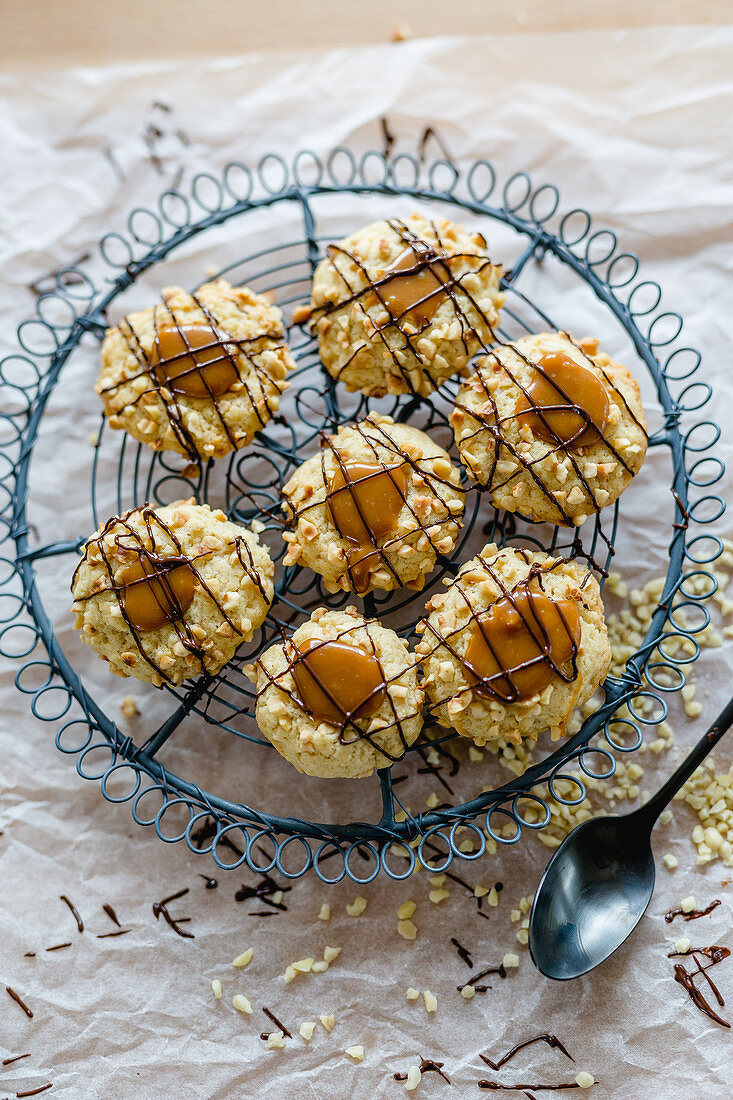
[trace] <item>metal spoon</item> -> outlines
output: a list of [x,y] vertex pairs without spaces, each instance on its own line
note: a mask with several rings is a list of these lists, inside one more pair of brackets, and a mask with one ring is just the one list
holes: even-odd
[[630,935],[648,907],[654,889],[655,866],[651,848],[651,831],[659,815],[694,771],[733,724],[733,703],[733,698],[683,762],[658,791],[644,806],[627,815],[591,819],[574,828],[552,856],[539,883],[530,917],[529,948],[535,966],[546,976],[558,980],[566,980],[586,974],[608,958]]

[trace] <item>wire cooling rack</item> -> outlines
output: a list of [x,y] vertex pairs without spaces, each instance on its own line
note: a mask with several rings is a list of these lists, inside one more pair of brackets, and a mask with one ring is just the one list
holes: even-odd
[[[722,550],[721,540],[705,530],[725,509],[713,488],[724,468],[712,453],[721,431],[711,420],[695,418],[712,396],[708,384],[694,379],[701,355],[681,342],[680,315],[662,309],[659,284],[640,277],[637,256],[621,250],[613,232],[593,229],[586,210],[561,211],[558,191],[551,183],[535,187],[525,172],[513,174],[501,187],[489,162],[477,160],[465,174],[445,159],[424,163],[409,155],[355,154],[340,147],[324,161],[304,150],[290,161],[267,155],[255,170],[234,162],[220,176],[198,174],[188,194],[168,189],[154,209],[133,209],[124,232],[109,232],[100,243],[100,275],[77,265],[56,272],[31,318],[18,329],[19,349],[0,363],[3,394],[0,446],[1,525],[0,654],[23,662],[15,678],[36,717],[57,725],[56,744],[111,802],[130,802],[133,818],[167,842],[184,841],[193,852],[210,853],[221,869],[241,866],[296,878],[312,868],[323,882],[369,882],[382,870],[395,880],[409,876],[417,862],[442,871],[455,859],[480,859],[488,840],[516,844],[525,829],[542,829],[551,818],[543,790],[563,805],[579,804],[587,794],[583,778],[606,779],[615,771],[615,754],[632,752],[642,744],[644,730],[667,717],[666,695],[685,685],[684,667],[700,654],[694,637],[710,620],[692,578],[705,577],[708,595],[716,583],[706,568]],[[627,342],[634,370],[648,370],[659,407],[649,446],[669,451],[669,478],[659,491],[672,513],[666,583],[643,640],[620,676],[606,679],[602,702],[577,733],[524,774],[459,805],[404,813],[389,769],[380,772],[381,812],[376,820],[327,823],[273,815],[263,808],[229,800],[166,768],[158,756],[186,718],[214,725],[239,740],[242,755],[271,751],[253,723],[254,696],[241,668],[280,635],[272,619],[219,675],[170,690],[173,708],[163,722],[139,744],[120,730],[63,650],[40,592],[37,572],[46,558],[68,554],[70,577],[84,536],[109,515],[111,490],[119,511],[146,501],[164,503],[190,493],[221,506],[238,522],[262,521],[275,559],[285,552],[277,521],[281,486],[295,467],[316,449],[319,433],[376,409],[421,427],[449,447],[448,419],[456,385],[450,383],[429,399],[406,397],[381,401],[347,395],[327,377],[308,331],[292,324],[289,342],[298,366],[291,376],[291,409],[261,432],[250,449],[192,471],[175,456],[154,453],[102,425],[92,465],[89,524],[76,538],[60,540],[30,530],[27,509],[32,488],[29,470],[47,403],[70,357],[89,334],[100,341],[107,323],[107,309],[142,277],[197,237],[227,224],[246,245],[250,220],[267,211],[298,212],[298,237],[246,252],[219,272],[234,282],[273,292],[287,319],[309,298],[309,281],[326,244],[365,223],[358,206],[365,198],[404,202],[466,220],[489,236],[493,259],[492,230],[502,231],[511,257],[501,339],[572,324],[565,315],[553,319],[544,311],[541,274],[548,261],[599,304]],[[444,563],[423,593],[372,594],[363,607],[409,637],[431,591],[486,541],[509,542],[580,554],[604,576],[622,519],[623,502],[582,527],[580,537],[494,510],[477,489],[467,494],[465,526],[451,562]],[[316,606],[342,607],[350,597],[325,593],[319,578],[305,569],[277,566],[274,616],[298,626]],[[442,733],[442,742],[420,740],[406,755],[406,770],[431,746],[443,747],[451,735]],[[694,626],[675,619],[679,609],[699,608]],[[456,835],[459,826],[470,835],[473,852],[460,851]],[[675,643],[688,637],[694,644],[681,654]],[[336,207],[341,229],[334,232],[331,211]]]

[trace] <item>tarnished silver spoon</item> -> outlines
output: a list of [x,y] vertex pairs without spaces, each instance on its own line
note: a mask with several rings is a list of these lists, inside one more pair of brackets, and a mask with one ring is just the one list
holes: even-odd
[[732,699],[683,762],[650,800],[640,808],[626,815],[592,818],[574,829],[553,854],[539,883],[530,916],[529,947],[534,964],[545,975],[558,981],[581,976],[599,965],[621,946],[640,921],[651,900],[655,881],[655,866],[651,848],[651,831],[663,809],[733,724],[733,703]]

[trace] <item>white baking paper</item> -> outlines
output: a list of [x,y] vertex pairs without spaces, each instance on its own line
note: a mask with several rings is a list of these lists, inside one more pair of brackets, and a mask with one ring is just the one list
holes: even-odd
[[[548,852],[534,837],[475,863],[453,865],[469,889],[449,880],[450,898],[431,905],[427,877],[325,888],[310,874],[282,897],[288,911],[266,918],[248,915],[266,905],[233,899],[239,885],[257,882],[249,871],[224,872],[131,822],[129,804],[111,806],[54,746],[55,725],[36,722],[8,667],[3,673],[0,847],[2,978],[34,1011],[32,1020],[0,989],[2,1057],[31,1056],[0,1068],[0,1096],[53,1084],[51,1097],[150,1100],[160,1097],[377,1098],[404,1095],[394,1077],[424,1056],[443,1061],[452,1086],[428,1072],[415,1096],[479,1096],[479,1078],[537,1085],[573,1081],[581,1068],[595,1074],[594,1100],[728,1096],[731,1035],[697,1012],[674,980],[667,953],[682,933],[696,944],[731,943],[730,887],[720,863],[695,868],[691,811],[676,802],[674,822],[655,835],[659,883],[648,914],[632,940],[595,974],[569,984],[551,984],[536,973],[508,915],[534,889]],[[731,459],[728,425],[733,410],[729,331],[733,304],[731,205],[733,82],[730,72],[732,28],[694,28],[417,41],[362,49],[125,66],[0,78],[0,145],[3,151],[0,256],[3,284],[3,350],[13,351],[15,326],[35,308],[28,283],[87,252],[109,229],[123,229],[128,210],[154,202],[164,188],[238,160],[252,165],[273,149],[287,158],[304,145],[323,155],[345,143],[357,153],[382,145],[381,115],[396,138],[392,153],[416,152],[427,125],[433,126],[460,168],[478,156],[491,159],[503,179],[520,168],[559,187],[565,209],[583,206],[642,258],[645,273],[663,285],[667,306],[685,314],[687,341],[704,352],[701,376],[715,387],[714,413],[724,430],[717,454]],[[298,778],[275,754],[189,720],[160,755],[169,767],[208,788],[280,813],[298,810],[324,820],[374,817],[379,803],[376,780],[340,784]],[[88,527],[89,436],[98,428],[93,341],[71,361],[51,401],[32,474],[31,520],[49,537],[73,536]],[[43,594],[62,643],[121,727],[142,740],[169,704],[165,697],[132,681],[120,685],[73,637],[67,620],[69,557],[43,571]],[[624,500],[617,567],[632,586],[664,572],[670,517],[664,456],[652,458]],[[280,211],[195,244],[164,270],[189,285],[258,242],[281,243],[299,232],[297,211]],[[693,723],[673,704],[677,752],[693,742],[729,693],[729,652],[706,649],[694,672],[704,713]],[[463,1001],[455,986],[515,950],[521,965],[486,993]],[[482,1061],[540,1032],[556,1033],[577,1061],[535,1045],[494,1074]],[[603,326],[604,317],[548,281],[542,293],[567,312],[574,330]],[[691,893],[700,904],[722,897],[713,915],[687,925],[664,924],[664,912]],[[321,954],[326,944],[343,948],[326,973],[301,975],[287,985],[281,975],[292,961]],[[462,768],[459,788],[467,794],[504,777],[494,763]],[[154,902],[187,887],[190,892],[169,907],[195,938],[181,938],[151,910]],[[269,1050],[259,1035],[272,1029],[261,1007],[267,1005],[295,1035],[282,1050]],[[416,810],[430,792],[445,793],[433,777],[420,775],[400,788]],[[410,897],[417,902],[415,942],[398,938],[396,908]],[[503,882],[498,905],[479,912],[470,887]],[[644,763],[647,790],[671,770],[674,753]],[[319,1023],[309,1044],[298,1035],[299,1023],[332,1013],[336,1021],[330,1034]],[[714,971],[733,1014],[733,962]],[[99,507],[115,506],[109,468],[101,463]],[[134,695],[143,713],[128,724],[118,709],[124,694]],[[159,287],[151,273],[130,294],[139,305]],[[128,935],[97,939],[115,928],[101,905],[112,905]],[[618,329],[610,324],[598,334],[610,351],[620,350]],[[359,894],[369,900],[363,916],[350,917],[344,908]],[[470,971],[449,941],[454,936],[471,951],[475,965]],[[74,901],[86,925],[81,935],[60,894]],[[249,946],[255,954],[247,969],[235,970],[231,961]],[[231,1007],[237,992],[253,1003],[251,1018]],[[660,862],[664,851],[676,852],[681,865],[671,874]],[[427,988],[437,996],[437,1012],[428,1016],[422,995]],[[344,1054],[351,1045],[364,1045],[363,1063]],[[332,215],[334,226],[355,215],[347,207]],[[218,888],[208,890],[199,874],[216,874]],[[324,901],[332,906],[329,923],[317,919]],[[220,1003],[210,989],[214,977],[224,986]],[[408,985],[422,991],[418,1002],[406,1001]],[[428,137],[427,155],[440,155],[439,143]],[[725,743],[716,754],[720,764],[732,757]],[[364,203],[364,222],[377,207]]]

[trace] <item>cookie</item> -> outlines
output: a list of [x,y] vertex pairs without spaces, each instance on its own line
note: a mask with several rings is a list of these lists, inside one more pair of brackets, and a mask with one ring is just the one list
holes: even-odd
[[397,218],[375,223],[326,248],[326,257],[314,271],[310,324],[318,339],[321,358],[330,375],[351,390],[377,396],[407,393],[429,394],[465,366],[470,356],[492,344],[504,295],[499,288],[502,269],[489,261],[484,238],[444,219],[430,220],[416,213],[403,221]]
[[179,452],[193,460],[216,458],[246,446],[277,410],[281,393],[287,388],[286,375],[295,365],[285,342],[281,311],[264,297],[245,287],[232,287],[225,279],[203,285],[193,295],[177,286],[162,290],[162,304],[127,315],[117,326],[108,329],[102,347],[102,367],[97,386],[110,427],[126,430],[132,437],[156,450]]
[[480,745],[502,738],[516,745],[549,728],[553,739],[563,735],[573,710],[589,700],[606,675],[611,659],[599,586],[592,574],[577,562],[551,557],[545,553],[488,544],[476,558],[464,565],[447,591],[432,598],[427,605],[428,615],[416,628],[424,636],[417,648],[425,675],[423,685],[437,721]]
[[637,382],[627,368],[599,350],[595,338],[575,342],[568,333],[550,332],[525,336],[511,344],[500,345],[479,361],[472,376],[459,389],[451,421],[461,459],[473,478],[486,488],[495,507],[520,514],[532,521],[579,527],[587,518],[614,503],[642,466],[647,450],[647,427]]
[[375,589],[391,590],[403,586],[420,590],[440,555],[450,554],[457,541],[465,502],[459,476],[445,451],[420,430],[374,413],[361,422],[341,428],[336,435],[322,438],[320,452],[301,465],[283,488],[284,509],[290,529],[283,534],[289,545],[284,565],[299,563],[322,575],[328,591],[352,591],[362,595]]
[[176,684],[205,673],[214,675],[231,659],[240,643],[249,640],[264,620],[273,598],[273,562],[255,534],[228,521],[224,513],[188,500],[154,508],[147,504],[112,518],[88,539],[72,581],[74,624],[81,632],[82,640],[107,661],[114,675],[132,677],[155,685]]
[[323,777],[361,778],[400,759],[421,732],[423,693],[418,685],[416,662],[405,641],[374,619],[365,620],[352,606],[338,611],[317,610],[290,638],[269,648],[249,670],[257,686],[256,722],[279,753],[301,773]]

